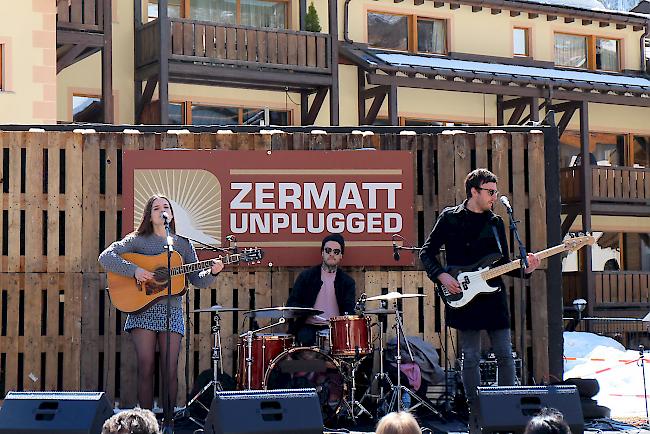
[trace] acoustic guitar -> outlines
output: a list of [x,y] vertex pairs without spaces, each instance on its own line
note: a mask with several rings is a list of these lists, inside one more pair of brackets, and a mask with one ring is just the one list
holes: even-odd
[[[441,283],[435,283],[438,294],[446,305],[453,308],[459,308],[466,305],[479,294],[495,292],[500,287],[491,287],[487,281],[520,267],[520,260],[518,259],[503,265],[491,268],[489,267],[502,257],[499,253],[486,256],[475,264],[464,266],[448,266],[445,271],[458,280],[462,292],[453,295]],[[595,242],[595,238],[589,235],[565,239],[563,243],[536,253],[539,258],[543,259],[567,251],[573,252],[587,245],[591,245]]]
[[[139,282],[132,276],[125,276],[117,273],[107,272],[108,280],[108,291],[110,299],[115,308],[126,313],[137,313],[146,309],[168,294],[167,288],[169,279],[167,264],[167,252],[156,255],[146,255],[134,253],[128,253],[121,255],[122,258],[154,274],[154,278],[146,282]],[[183,295],[186,290],[185,274],[212,268],[213,259],[191,263],[185,265],[179,252],[173,251],[171,257],[171,295]],[[243,262],[252,263],[259,262],[263,256],[263,252],[256,248],[249,248],[237,253],[218,257],[214,259],[220,259],[225,265]]]

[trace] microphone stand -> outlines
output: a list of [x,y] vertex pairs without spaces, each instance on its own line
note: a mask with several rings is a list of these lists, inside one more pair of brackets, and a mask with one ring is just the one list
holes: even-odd
[[[509,217],[509,227],[512,232],[513,233],[518,245],[520,264],[519,263],[521,293],[520,306],[520,343],[522,366],[521,383],[522,381],[522,386],[525,380],[526,350],[526,308],[527,304],[525,280],[525,269],[528,267],[527,254],[525,246],[522,242],[518,232],[517,225],[520,222],[514,218],[512,207],[506,206],[506,210]],[[516,378],[516,366],[515,368],[515,380]]]
[[169,377],[171,360],[170,357],[171,309],[172,284],[171,265],[171,256],[174,249],[169,219],[163,215],[164,222],[167,238],[167,243],[165,247],[167,251],[167,274],[168,278],[167,287],[167,297],[166,304],[167,308],[166,315],[166,349],[165,372],[163,376],[163,411],[164,413],[163,434],[173,433],[173,426],[172,411],[170,399],[170,390]]

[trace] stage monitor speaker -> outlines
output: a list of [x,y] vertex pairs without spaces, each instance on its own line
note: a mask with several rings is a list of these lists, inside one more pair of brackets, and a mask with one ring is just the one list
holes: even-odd
[[103,392],[10,392],[4,397],[4,402],[0,410],[0,434],[28,434],[41,433],[92,434],[100,433],[104,422],[113,415],[113,408]]
[[206,434],[323,434],[323,421],[318,396],[315,389],[282,389],[280,390],[254,390],[227,392],[218,392],[211,404],[204,428]]
[[483,432],[505,432],[522,433],[529,420],[536,415],[544,408],[553,408],[559,410],[570,427],[573,434],[583,433],[584,427],[584,421],[579,396],[575,386],[533,386],[527,387],[508,386],[504,387],[478,387],[479,416],[478,421]]

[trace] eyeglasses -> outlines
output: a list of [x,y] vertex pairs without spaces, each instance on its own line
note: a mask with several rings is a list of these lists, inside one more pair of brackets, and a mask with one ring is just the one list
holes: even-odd
[[326,254],[331,254],[333,251],[334,255],[339,255],[342,253],[341,249],[333,249],[329,247],[325,247],[324,250]]
[[488,189],[480,187],[478,187],[478,190],[483,190],[488,192],[490,196],[493,196],[498,195],[499,191],[495,189]]

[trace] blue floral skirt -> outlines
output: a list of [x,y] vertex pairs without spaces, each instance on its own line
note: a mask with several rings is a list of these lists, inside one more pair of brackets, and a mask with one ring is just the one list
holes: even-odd
[[[161,332],[166,332],[166,322],[167,306],[166,302],[160,302],[152,306],[148,309],[140,313],[132,314],[128,314],[124,328],[125,332],[129,332],[133,329],[137,328]],[[171,311],[170,320],[170,330],[183,336],[185,331],[183,313],[182,307],[176,306],[170,306]]]

